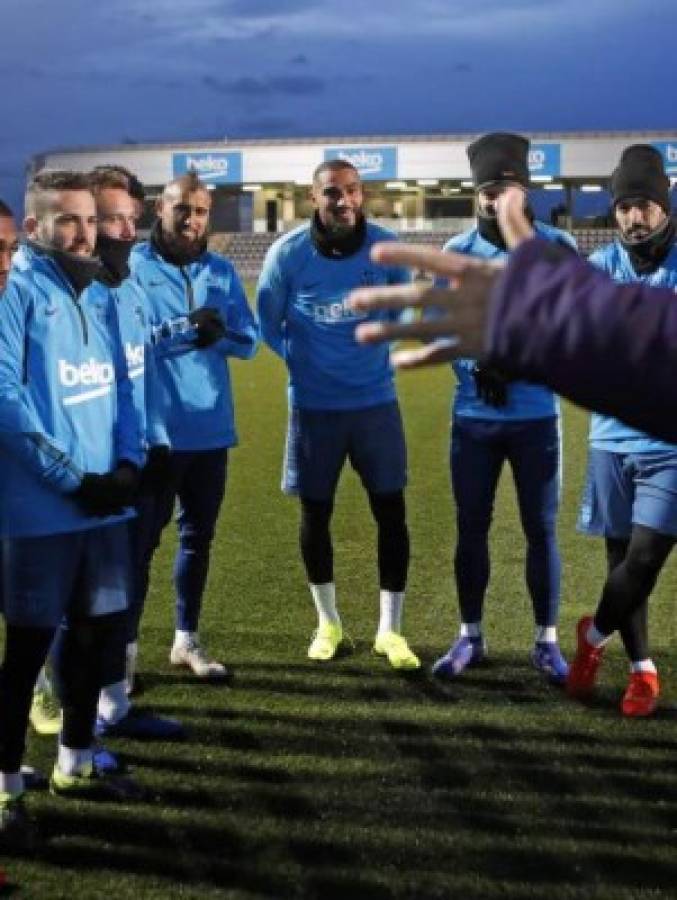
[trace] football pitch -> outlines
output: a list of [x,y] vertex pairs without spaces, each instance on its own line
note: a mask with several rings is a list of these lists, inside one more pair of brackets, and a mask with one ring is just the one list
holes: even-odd
[[[136,703],[183,720],[190,730],[186,742],[157,745],[111,740],[149,791],[147,802],[131,806],[67,802],[38,792],[28,799],[49,839],[41,858],[29,861],[5,857],[2,864],[19,897],[43,898],[301,898],[371,900],[394,898],[651,898],[677,895],[677,714],[669,706],[677,697],[677,574],[670,560],[651,603],[652,643],[662,676],[664,705],[650,721],[622,721],[617,708],[627,669],[618,641],[608,653],[595,701],[584,707],[542,681],[528,661],[534,629],[523,577],[524,547],[510,478],[503,477],[492,532],[492,578],[485,618],[490,660],[449,686],[434,684],[426,669],[456,634],[457,616],[451,569],[454,517],[448,481],[448,428],[451,375],[446,367],[399,379],[409,450],[408,510],[413,552],[404,630],[426,665],[421,674],[403,678],[370,653],[378,607],[374,528],[362,490],[353,472],[343,474],[333,525],[339,606],[354,647],[331,664],[312,664],[305,655],[315,620],[297,549],[297,507],[278,490],[287,409],[282,364],[263,347],[253,362],[233,364],[240,446],[231,456],[227,495],[215,543],[201,630],[211,650],[235,669],[230,687],[202,685],[170,668],[167,659],[172,632],[171,567],[175,536],[170,528],[155,562],[142,636],[140,668],[146,689]],[[567,406],[564,417],[564,486],[559,531],[563,559],[562,646],[571,655],[575,620],[595,604],[604,575],[603,544],[576,534],[575,520],[585,465],[587,417]],[[27,761],[49,771],[54,755],[53,739],[30,737]]]

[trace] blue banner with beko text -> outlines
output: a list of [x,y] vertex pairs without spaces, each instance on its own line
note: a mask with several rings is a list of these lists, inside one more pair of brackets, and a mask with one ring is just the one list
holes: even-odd
[[335,147],[325,148],[324,155],[325,161],[336,159],[342,159],[352,164],[357,170],[362,180],[391,180],[397,178],[397,148],[393,146],[372,146],[366,145],[359,147]]
[[173,176],[178,177],[191,171],[195,172],[204,183],[211,184],[236,184],[242,182],[242,153],[238,151],[221,152],[216,150],[209,152],[174,153],[172,158]]
[[662,154],[666,174],[672,176],[677,176],[677,141],[664,141],[662,142],[653,142],[653,146]]
[[529,172],[531,177],[558,177],[561,173],[561,145],[557,143],[531,143],[528,156],[528,162]]

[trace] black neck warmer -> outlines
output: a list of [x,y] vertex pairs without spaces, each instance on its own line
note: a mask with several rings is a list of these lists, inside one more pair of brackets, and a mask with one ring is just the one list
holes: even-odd
[[661,226],[645,238],[634,241],[628,241],[621,235],[619,239],[621,244],[627,252],[633,267],[637,275],[649,275],[658,269],[669,253],[675,241],[675,227],[673,219],[669,218]]
[[100,234],[97,238],[96,251],[102,266],[99,280],[110,287],[118,287],[129,275],[130,271],[128,262],[131,251],[134,245],[134,241],[111,238]]
[[348,257],[357,252],[363,245],[366,233],[366,220],[361,214],[357,219],[355,229],[340,237],[330,235],[315,211],[311,223],[311,238],[315,247],[323,256],[334,259],[340,259]]
[[85,290],[101,273],[101,263],[97,257],[85,257],[54,248],[48,247],[40,243],[32,241],[27,241],[28,247],[40,256],[47,257],[51,259],[69,283],[78,298]]
[[191,247],[186,249],[175,246],[172,241],[168,241],[159,220],[153,226],[150,237],[150,242],[153,249],[168,263],[179,267],[196,262],[207,251],[207,237],[203,238]]
[[[478,213],[477,219],[478,225],[478,230],[481,236],[486,240],[502,251],[507,252],[508,248],[498,225],[498,219],[494,216],[484,216]],[[532,210],[526,206],[525,215],[532,225],[535,217]]]

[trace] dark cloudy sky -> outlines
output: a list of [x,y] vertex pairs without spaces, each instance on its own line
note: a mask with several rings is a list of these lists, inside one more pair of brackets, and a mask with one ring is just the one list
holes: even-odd
[[59,146],[107,143],[261,137],[468,132],[499,129],[535,131],[677,129],[677,94],[673,85],[677,0],[219,0],[0,0],[0,112],[0,194],[17,206],[22,193],[25,163],[32,154]]

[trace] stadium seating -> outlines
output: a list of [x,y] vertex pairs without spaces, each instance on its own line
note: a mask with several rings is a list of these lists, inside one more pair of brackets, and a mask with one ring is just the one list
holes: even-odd
[[[259,275],[266,252],[278,235],[267,233],[241,233],[215,234],[210,241],[210,248],[229,257],[234,263],[241,277],[245,280],[255,280]],[[582,254],[588,255],[598,247],[610,241],[615,233],[613,229],[575,229],[573,233]],[[455,232],[449,231],[402,231],[399,237],[404,241],[415,243],[424,243],[439,247],[443,246]]]

